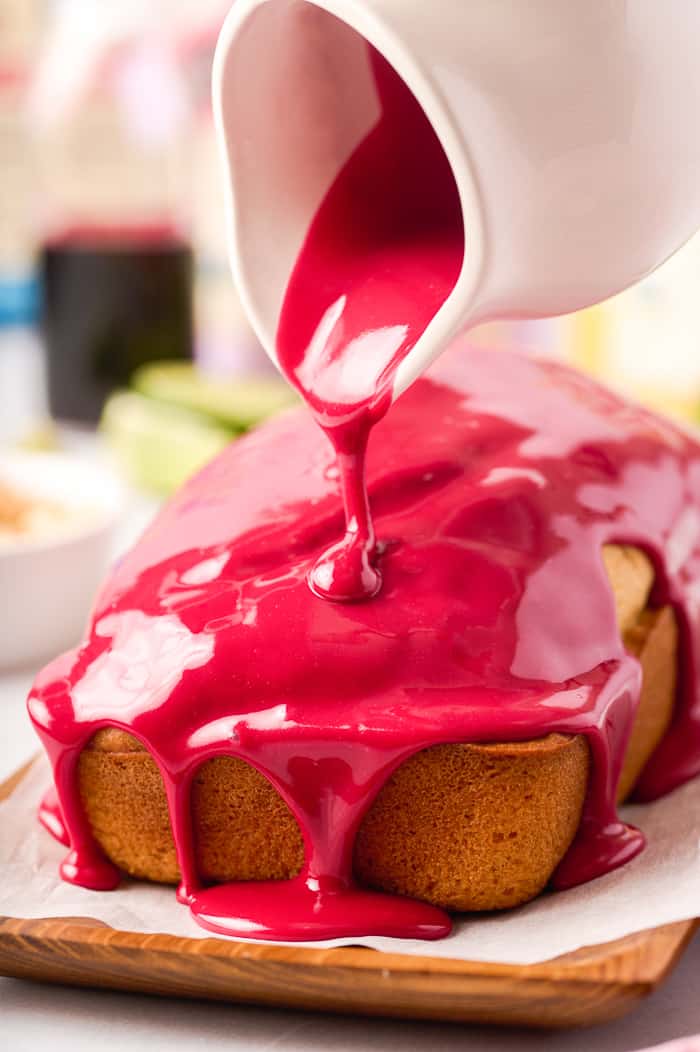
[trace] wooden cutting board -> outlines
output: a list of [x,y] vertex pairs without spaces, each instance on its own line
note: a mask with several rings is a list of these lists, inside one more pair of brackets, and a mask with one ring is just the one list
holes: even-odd
[[[571,1027],[607,1021],[627,1013],[642,998],[658,987],[672,970],[700,922],[690,921],[668,925],[532,966],[497,965],[384,953],[362,948],[312,949],[238,943],[220,939],[193,939],[117,931],[88,918],[24,920],[0,916],[0,974],[40,981],[154,994],[368,1015],[544,1027]],[[0,788],[0,799],[10,794],[25,772],[20,772]]]

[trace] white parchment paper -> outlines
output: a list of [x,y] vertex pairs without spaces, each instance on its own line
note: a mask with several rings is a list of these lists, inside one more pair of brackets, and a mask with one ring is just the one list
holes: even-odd
[[[519,910],[458,920],[450,937],[436,942],[382,938],[357,939],[308,944],[316,946],[361,945],[390,952],[489,962],[532,964],[587,946],[607,942],[650,927],[700,916],[700,778],[654,804],[624,808],[624,817],[642,829],[649,839],[646,851],[626,867],[579,888],[543,896]],[[57,867],[65,851],[39,826],[35,816],[39,801],[50,780],[48,764],[39,759],[13,794],[0,805],[0,915],[23,918],[90,917],[118,929],[143,933],[162,933],[195,938],[215,937],[198,926],[176,901],[174,889],[127,881],[116,891],[105,893],[91,892],[60,881]]]

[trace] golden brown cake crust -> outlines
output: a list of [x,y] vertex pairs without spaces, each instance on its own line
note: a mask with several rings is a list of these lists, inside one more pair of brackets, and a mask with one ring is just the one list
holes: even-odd
[[[303,842],[295,819],[272,785],[261,774],[239,759],[224,757],[206,762],[195,777],[192,792],[192,811],[198,869],[206,881],[284,879],[298,873],[303,861]],[[84,751],[80,761],[80,786],[82,799],[95,835],[108,857],[121,869],[135,877],[168,883],[178,883],[179,875],[166,798],[160,774],[150,754],[124,732],[101,731],[96,737],[95,746]],[[102,749],[103,735],[110,735],[107,751]],[[126,751],[114,751],[118,736]]]
[[631,736],[628,743],[623,768],[618,787],[618,801],[623,801],[629,796],[651,755],[664,736],[670,724],[676,695],[677,677],[678,629],[674,612],[669,606],[656,611],[643,611],[635,623],[624,635],[625,648],[638,658],[642,668],[643,686]]
[[[518,905],[534,897],[545,887],[577,831],[586,790],[590,761],[586,738],[555,734],[524,743],[460,744],[433,747],[411,758],[395,773],[373,803],[359,831],[355,847],[355,868],[359,879],[376,888],[414,896],[454,910],[489,910]],[[198,869],[204,881],[290,878],[301,870],[304,853],[301,833],[288,807],[265,778],[242,761],[227,757],[209,761],[198,772],[193,786],[192,809]],[[95,835],[109,858],[132,876],[168,883],[178,882],[179,874],[162,780],[153,759],[132,736],[109,727],[99,732],[81,756],[79,770],[81,797]],[[625,546],[605,546],[603,553],[625,646],[641,660],[644,686],[620,784],[620,798],[627,795],[670,722],[676,684],[677,626],[672,610],[645,610],[653,582],[653,567],[643,552]]]
[[383,789],[360,829],[355,846],[355,870],[360,879],[371,886],[423,899],[453,911],[500,909],[517,905],[534,897],[546,884],[557,861],[563,856],[577,831],[588,778],[588,746],[585,738],[551,735],[544,739],[511,745],[443,745],[426,750],[401,767]]

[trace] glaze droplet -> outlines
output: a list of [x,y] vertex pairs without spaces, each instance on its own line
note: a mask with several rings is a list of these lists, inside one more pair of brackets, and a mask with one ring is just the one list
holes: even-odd
[[309,576],[309,582],[311,589],[318,597],[338,602],[349,602],[371,599],[381,591],[382,579],[380,572],[371,564],[375,553],[375,545],[359,537],[355,534],[348,532],[342,541],[328,549],[317,561]]

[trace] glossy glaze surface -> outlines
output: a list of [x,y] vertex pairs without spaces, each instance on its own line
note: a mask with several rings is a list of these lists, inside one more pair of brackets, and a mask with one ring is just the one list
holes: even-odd
[[[449,930],[449,918],[429,906],[362,891],[352,882],[352,843],[360,821],[389,773],[413,753],[441,742],[528,740],[553,731],[584,733],[594,759],[581,831],[553,880],[561,888],[596,876],[630,859],[643,845],[642,835],[617,821],[615,787],[640,685],[639,665],[622,650],[599,548],[609,540],[639,544],[655,558],[659,581],[654,601],[675,603],[684,635],[683,686],[672,728],[641,779],[645,798],[670,789],[700,771],[700,715],[697,656],[700,607],[700,448],[690,436],[560,365],[459,347],[400,399],[377,428],[368,452],[368,487],[381,551],[382,591],[367,603],[331,603],[312,594],[306,579],[320,552],[342,531],[343,515],[333,450],[308,414],[294,411],[227,449],[173,499],[104,586],[84,646],[52,663],[37,679],[28,707],[50,757],[70,850],[63,876],[91,887],[113,887],[119,877],[95,847],[76,792],[76,764],[81,750],[100,726],[118,726],[137,736],[153,754],[163,774],[183,878],[182,896],[203,925],[238,935],[295,939],[375,933],[435,938]],[[188,798],[192,776],[203,761],[223,753],[241,757],[265,773],[291,807],[304,834],[307,866],[296,882],[202,887],[194,868]]]

